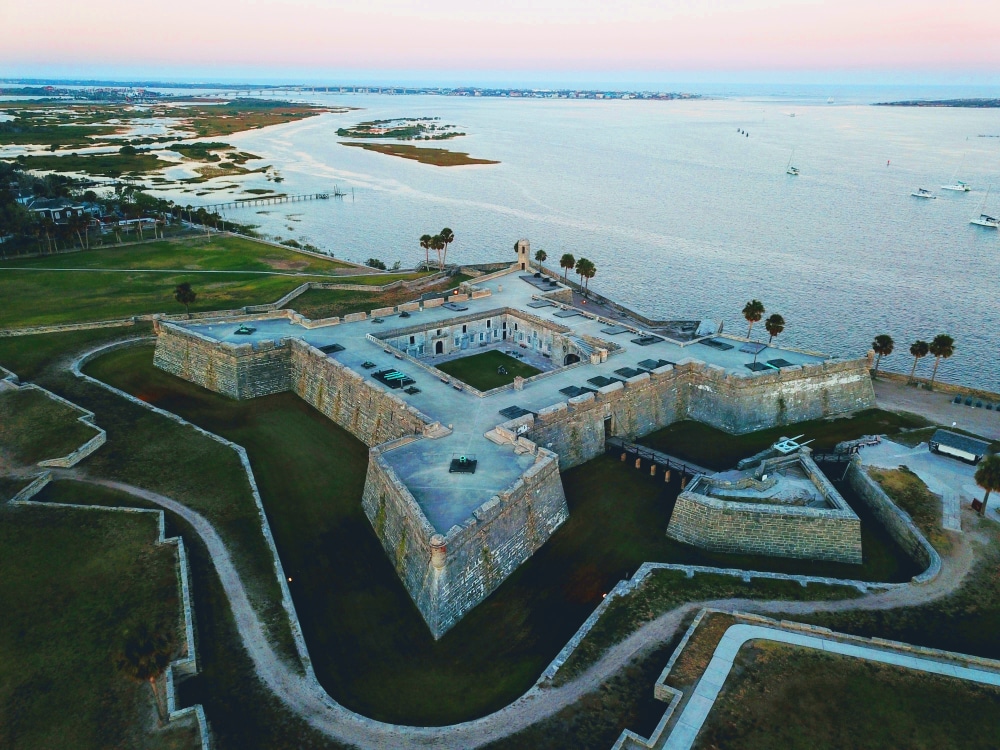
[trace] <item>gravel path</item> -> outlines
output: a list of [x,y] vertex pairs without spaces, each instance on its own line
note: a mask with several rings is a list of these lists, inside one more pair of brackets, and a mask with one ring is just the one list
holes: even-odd
[[473,748],[509,736],[573,704],[597,688],[633,660],[677,634],[686,616],[706,606],[766,613],[808,614],[813,612],[895,608],[926,603],[955,591],[973,567],[975,556],[967,534],[952,556],[945,559],[941,574],[929,584],[902,587],[849,600],[817,602],[760,601],[732,599],[685,603],[653,620],[616,645],[582,675],[567,684],[552,688],[535,686],[506,707],[481,719],[445,727],[409,727],[374,721],[350,711],[333,701],[316,681],[300,675],[277,655],[268,641],[222,539],[207,520],[176,500],[131,485],[86,476],[81,470],[55,470],[55,475],[121,491],[155,504],[185,519],[205,543],[233,612],[238,631],[260,680],[293,711],[309,722],[313,727],[335,740],[365,748]]

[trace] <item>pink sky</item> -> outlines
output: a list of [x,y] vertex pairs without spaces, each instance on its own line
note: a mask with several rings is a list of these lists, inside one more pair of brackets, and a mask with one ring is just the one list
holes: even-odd
[[57,68],[157,69],[280,71],[284,69],[346,70],[671,71],[933,71],[996,76],[1000,70],[1000,4],[971,0],[707,0],[683,2],[672,0],[357,0],[176,0],[166,3],[147,0],[32,0],[0,0],[4,6],[0,28],[0,74]]

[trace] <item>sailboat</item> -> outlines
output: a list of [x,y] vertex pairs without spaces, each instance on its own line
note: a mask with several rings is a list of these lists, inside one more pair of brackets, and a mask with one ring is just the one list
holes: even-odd
[[958,170],[956,171],[955,176],[950,184],[942,185],[941,189],[960,192],[968,192],[972,189],[968,184],[963,181],[955,179],[961,172],[964,165],[964,157]]
[[929,199],[934,199],[936,198],[931,191],[924,188],[919,188],[911,193],[911,196],[920,198]]
[[981,204],[979,210],[979,216],[970,220],[971,224],[988,228],[1000,229],[1000,220],[983,212],[991,189],[991,185],[987,191]]
[[799,172],[798,168],[792,165],[792,159],[794,156],[794,147],[790,156],[788,163],[786,167],[786,174],[794,176],[798,176]]

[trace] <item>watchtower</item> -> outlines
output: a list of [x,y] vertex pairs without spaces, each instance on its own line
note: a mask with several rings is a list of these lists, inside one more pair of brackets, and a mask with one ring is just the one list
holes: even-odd
[[531,266],[530,243],[527,239],[519,239],[515,245],[515,249],[517,253],[517,261],[521,270],[525,271],[529,270]]

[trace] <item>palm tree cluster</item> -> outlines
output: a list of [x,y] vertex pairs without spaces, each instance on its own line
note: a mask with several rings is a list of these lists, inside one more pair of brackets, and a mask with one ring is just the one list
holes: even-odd
[[576,272],[583,283],[585,295],[588,290],[589,280],[596,275],[596,265],[591,261],[585,257],[581,257],[576,261],[575,268]]
[[[761,320],[766,312],[763,303],[755,298],[746,303],[742,311],[743,316],[748,323],[748,329],[747,338],[749,339],[752,331],[753,325]],[[784,318],[780,314],[774,313],[767,318],[764,325],[769,336],[768,345],[772,343],[774,338],[784,331],[786,324]]]
[[451,228],[445,227],[438,234],[434,235],[425,234],[421,236],[419,241],[421,249],[425,249],[425,266],[430,266],[429,252],[433,250],[436,252],[438,260],[438,268],[443,270],[447,260],[447,253],[449,245],[455,241],[455,236]]
[[[909,351],[914,360],[908,382],[910,384],[916,384],[915,371],[920,360],[929,354],[935,357],[935,361],[928,387],[932,389],[936,378],[936,373],[941,360],[949,358],[955,353],[955,343],[952,336],[945,334],[937,334],[930,343],[919,339],[911,344]],[[880,361],[882,357],[891,355],[894,350],[894,341],[889,334],[880,334],[875,337],[872,344],[872,349],[877,356],[873,376],[877,378]]]
[[985,515],[987,503],[991,492],[996,491],[1000,491],[1000,455],[994,454],[987,454],[980,463],[975,473],[974,478],[978,486],[985,490],[985,494],[979,511],[980,515]]

